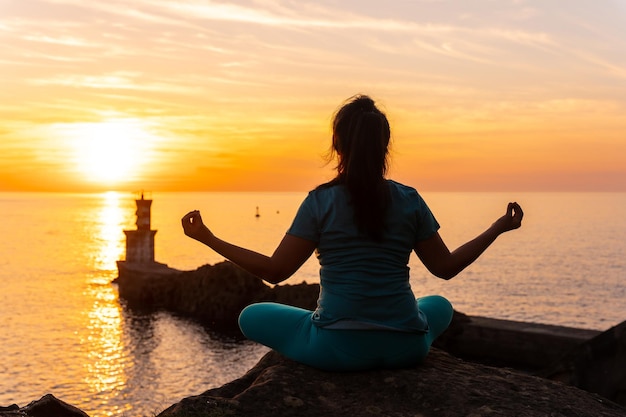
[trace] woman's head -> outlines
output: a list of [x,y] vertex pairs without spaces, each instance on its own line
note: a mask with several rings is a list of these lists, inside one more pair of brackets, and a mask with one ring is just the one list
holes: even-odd
[[333,126],[332,151],[338,155],[337,171],[340,178],[354,174],[360,176],[365,175],[368,179],[377,178],[382,179],[386,173],[388,161],[388,149],[390,138],[390,129],[388,121],[384,113],[377,108],[373,100],[365,95],[357,95],[348,100],[336,113],[333,120]]
[[374,102],[370,97],[363,95],[358,95],[353,97],[337,111],[333,120],[332,153],[337,155],[337,176],[333,182],[345,185],[351,197],[351,204],[354,209],[356,223],[360,230],[364,232],[372,238],[379,241],[383,239],[385,214],[389,201],[389,191],[385,178],[388,162],[388,150],[390,138],[390,129],[388,121],[384,113],[377,108]]

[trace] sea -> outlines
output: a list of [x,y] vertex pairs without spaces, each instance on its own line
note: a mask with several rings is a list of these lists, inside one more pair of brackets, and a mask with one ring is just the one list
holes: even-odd
[[[220,386],[246,373],[268,350],[252,342],[214,332],[189,319],[165,312],[132,311],[120,300],[114,280],[117,276],[116,261],[125,259],[125,230],[135,230],[135,201],[139,194],[109,192],[96,194],[30,193],[0,193],[0,406],[25,405],[49,393],[93,416],[151,417],[181,399]],[[445,281],[430,275],[415,255],[411,259],[411,284],[415,295],[440,294],[450,299],[456,310],[471,315],[600,330],[605,330],[626,320],[626,193],[470,192],[421,192],[441,225],[440,233],[451,251],[480,233],[505,212],[506,203],[517,200],[526,212],[521,229],[504,234],[472,265],[452,280]],[[186,212],[198,209],[215,234],[228,241],[270,255],[286,231],[306,192],[258,193],[153,193],[143,196],[152,200],[151,227],[156,230],[155,259],[176,269],[189,270],[224,260],[221,256],[183,235],[180,220]],[[318,263],[313,256],[287,283],[318,282]]]

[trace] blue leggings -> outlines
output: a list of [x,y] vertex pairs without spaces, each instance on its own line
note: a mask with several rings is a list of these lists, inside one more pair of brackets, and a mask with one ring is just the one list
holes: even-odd
[[453,312],[451,304],[443,297],[435,295],[420,298],[416,300],[420,309],[428,319],[429,331],[425,333],[414,333],[380,330],[352,330],[326,329],[318,327],[311,320],[312,311],[282,304],[265,302],[247,306],[239,315],[239,327],[246,337],[269,347],[294,360],[319,369],[331,371],[354,371],[381,368],[397,368],[414,366],[424,360],[432,343],[450,324]]

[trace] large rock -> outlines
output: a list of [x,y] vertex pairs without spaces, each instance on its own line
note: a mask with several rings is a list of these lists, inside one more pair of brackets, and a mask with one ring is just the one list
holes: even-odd
[[599,335],[601,331],[561,326],[506,320],[475,316],[467,316],[455,310],[451,326],[435,341],[434,345],[460,358],[493,366],[504,366],[526,371],[530,373],[540,371],[551,365],[565,354],[575,349],[583,343]]
[[626,321],[585,342],[567,354],[542,373],[542,376],[567,383],[591,392],[597,393],[622,405],[626,405]]
[[265,355],[257,365],[242,377],[230,383],[197,396],[187,398],[163,411],[157,417],[209,416],[209,415],[270,417],[291,416],[310,417],[379,416],[395,417],[498,416],[534,417],[541,416],[584,416],[593,417],[626,416],[626,409],[601,397],[564,384],[506,369],[465,362],[437,349],[433,349],[424,364],[411,369],[342,373],[324,372],[289,360],[273,351]]
[[53,394],[47,394],[40,399],[32,402],[26,406],[21,408],[16,405],[5,407],[0,407],[0,417],[90,417],[81,410],[67,403],[58,399]]
[[228,261],[213,265],[204,265],[193,271],[181,271],[169,268],[162,264],[137,264],[118,262],[119,275],[116,281],[120,297],[132,308],[155,309],[164,309],[190,317],[210,327],[227,332],[238,332],[237,319],[240,311],[247,305],[261,301],[272,301],[285,303],[314,310],[319,292],[319,285],[315,284],[284,285],[271,287],[258,278]]

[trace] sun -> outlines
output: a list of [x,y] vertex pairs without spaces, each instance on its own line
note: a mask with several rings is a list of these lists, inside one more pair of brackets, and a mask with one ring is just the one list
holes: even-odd
[[135,180],[149,158],[149,150],[155,139],[141,120],[133,119],[111,119],[100,122],[75,124],[72,129],[74,158],[78,169],[87,181],[104,185],[117,185]]

